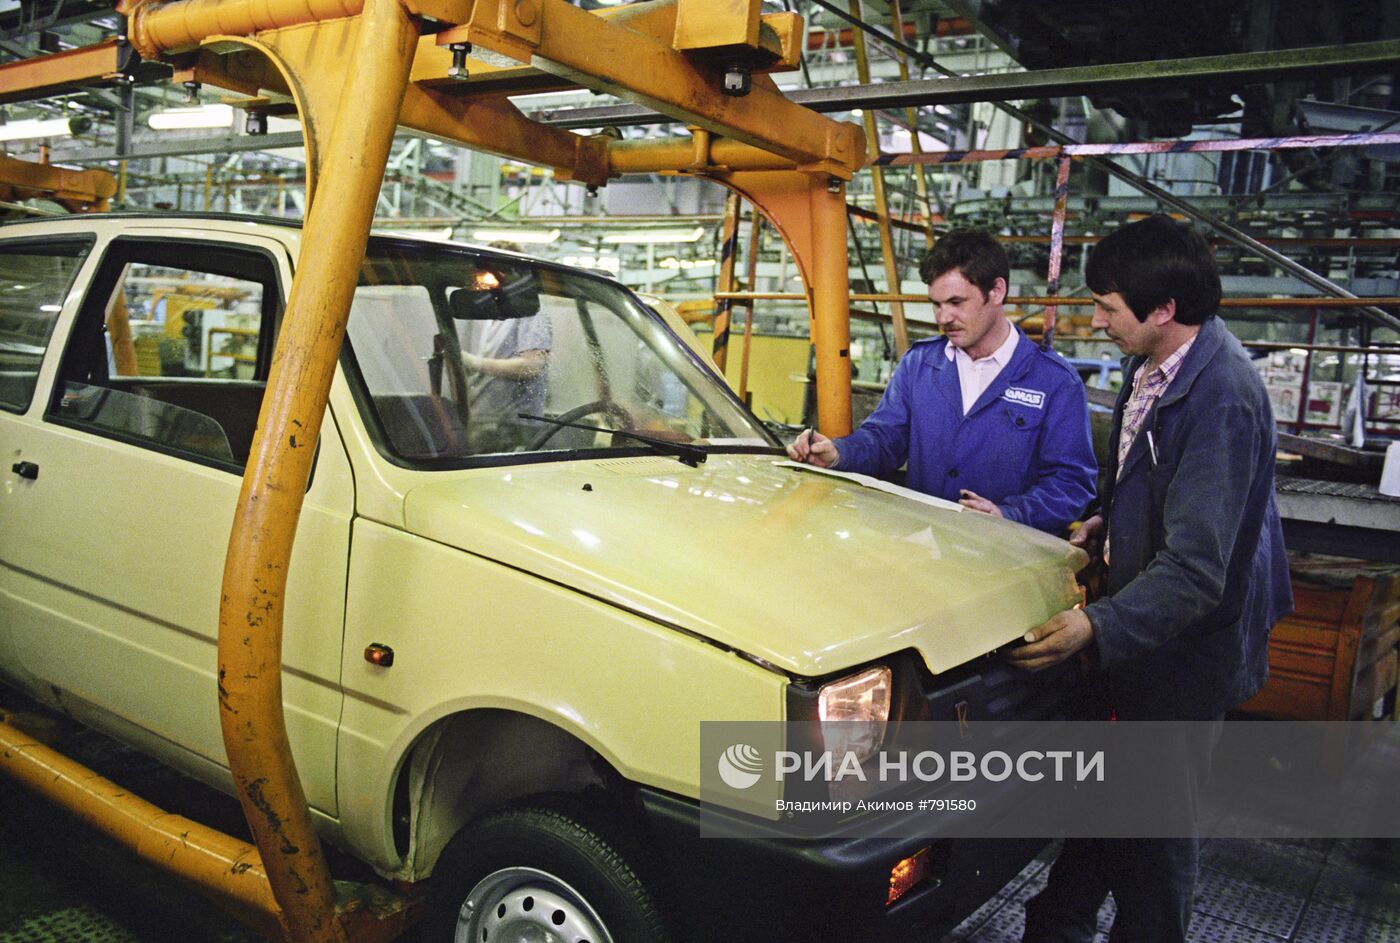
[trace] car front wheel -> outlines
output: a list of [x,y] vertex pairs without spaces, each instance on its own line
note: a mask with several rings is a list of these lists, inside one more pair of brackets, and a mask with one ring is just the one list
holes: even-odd
[[554,807],[521,807],[496,812],[464,827],[445,847],[430,884],[425,943],[648,943],[661,943],[670,939],[652,895],[636,870],[637,853],[626,854],[582,814]]

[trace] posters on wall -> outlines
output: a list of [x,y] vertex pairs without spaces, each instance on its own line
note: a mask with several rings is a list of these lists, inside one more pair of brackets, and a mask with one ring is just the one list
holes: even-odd
[[1315,381],[1309,385],[1304,420],[1308,424],[1335,426],[1340,423],[1341,406],[1344,399],[1343,384],[1338,382]]
[[1304,375],[1305,353],[1288,350],[1271,352],[1268,357],[1255,362],[1270,398],[1276,421],[1280,423],[1297,423],[1303,404],[1302,400]]
[[1372,398],[1372,404],[1371,420],[1375,422],[1386,422],[1391,423],[1400,422],[1400,386],[1377,386]]

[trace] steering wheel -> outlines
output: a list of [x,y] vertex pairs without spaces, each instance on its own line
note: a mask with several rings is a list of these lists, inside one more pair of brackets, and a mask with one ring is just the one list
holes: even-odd
[[[625,409],[609,399],[598,399],[572,408],[555,418],[561,422],[575,422],[594,414],[603,413],[617,420],[622,428],[630,428],[632,424],[632,417]],[[553,436],[563,429],[569,427],[552,423],[525,446],[526,451],[540,450]]]

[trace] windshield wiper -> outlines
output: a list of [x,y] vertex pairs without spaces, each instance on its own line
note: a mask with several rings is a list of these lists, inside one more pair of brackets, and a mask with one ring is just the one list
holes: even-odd
[[518,418],[551,424],[557,427],[566,427],[615,435],[637,441],[647,446],[657,453],[677,458],[681,462],[691,467],[696,467],[707,460],[708,453],[704,447],[692,444],[668,440],[617,429],[613,429],[523,413],[517,413]]

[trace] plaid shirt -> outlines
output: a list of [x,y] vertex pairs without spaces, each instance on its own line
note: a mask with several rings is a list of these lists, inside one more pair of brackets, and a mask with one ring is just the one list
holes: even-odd
[[[1138,370],[1133,380],[1134,388],[1125,406],[1118,447],[1118,462],[1116,478],[1121,478],[1126,458],[1146,416],[1155,402],[1163,395],[1179,371],[1187,353],[1198,335],[1194,335],[1154,369],[1149,371],[1145,362]],[[1110,533],[1106,536],[1103,554],[1106,564],[1111,558],[1112,537]]]
[[1134,380],[1134,388],[1125,406],[1118,447],[1118,461],[1117,476],[1121,477],[1127,455],[1150,409],[1166,390],[1177,374],[1195,339],[1194,335],[1161,363],[1156,369],[1149,371],[1145,363],[1139,369]]

